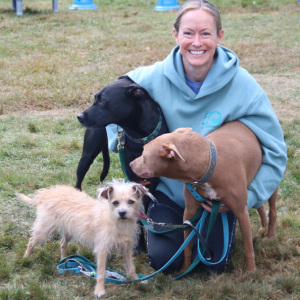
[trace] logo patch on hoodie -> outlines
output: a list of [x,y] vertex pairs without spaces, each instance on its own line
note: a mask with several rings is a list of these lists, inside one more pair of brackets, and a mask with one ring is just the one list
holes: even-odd
[[202,128],[218,128],[221,123],[222,120],[221,113],[217,111],[212,111],[214,112],[207,112],[205,115],[204,119],[202,123]]

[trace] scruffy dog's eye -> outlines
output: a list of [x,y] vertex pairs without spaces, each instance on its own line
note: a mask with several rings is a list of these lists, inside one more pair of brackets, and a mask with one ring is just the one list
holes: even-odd
[[116,200],[111,203],[115,206],[118,206],[119,205],[119,201]]
[[136,202],[133,200],[128,200],[128,204],[132,205],[133,204]]

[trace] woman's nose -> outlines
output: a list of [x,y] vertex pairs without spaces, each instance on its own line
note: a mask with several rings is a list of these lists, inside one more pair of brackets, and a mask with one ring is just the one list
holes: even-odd
[[201,35],[197,34],[195,34],[194,37],[193,44],[194,46],[198,46],[202,45],[202,39]]

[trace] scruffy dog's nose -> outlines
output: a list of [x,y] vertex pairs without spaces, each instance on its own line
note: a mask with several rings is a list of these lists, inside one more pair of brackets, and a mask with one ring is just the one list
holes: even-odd
[[126,214],[126,211],[120,211],[119,214],[121,218],[125,218]]

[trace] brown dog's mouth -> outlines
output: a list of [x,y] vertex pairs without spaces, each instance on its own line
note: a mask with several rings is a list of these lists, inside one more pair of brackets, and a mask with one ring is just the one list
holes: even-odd
[[144,178],[140,178],[140,179],[139,183],[145,186],[151,183],[148,179]]

